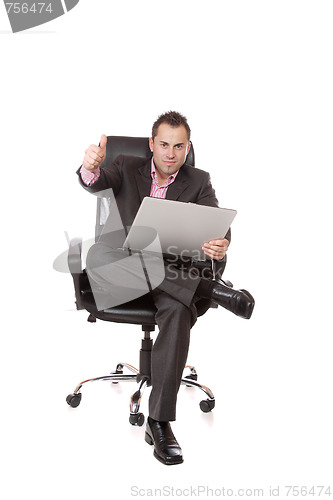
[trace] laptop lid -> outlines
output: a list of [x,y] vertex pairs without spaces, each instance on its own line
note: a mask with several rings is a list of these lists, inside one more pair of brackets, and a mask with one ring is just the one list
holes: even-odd
[[124,243],[123,247],[127,249],[136,250],[156,251],[159,246],[163,253],[187,256],[200,260],[206,257],[201,249],[203,243],[215,238],[224,238],[237,212],[232,209],[220,208],[151,197],[145,197],[142,202]]

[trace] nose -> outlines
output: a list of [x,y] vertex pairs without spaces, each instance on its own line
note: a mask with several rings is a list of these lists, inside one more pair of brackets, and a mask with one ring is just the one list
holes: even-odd
[[174,149],[171,147],[170,146],[167,152],[167,156],[170,160],[171,159],[175,157]]

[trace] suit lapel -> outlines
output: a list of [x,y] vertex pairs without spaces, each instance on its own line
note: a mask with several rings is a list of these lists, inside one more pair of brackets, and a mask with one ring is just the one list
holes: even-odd
[[184,191],[188,188],[189,184],[189,183],[186,177],[187,177],[184,170],[183,171],[184,166],[182,167],[181,167],[177,176],[174,182],[168,187],[166,195],[166,199],[173,200],[177,200]]
[[140,198],[140,202],[145,196],[150,196],[151,184],[152,180],[150,171],[151,167],[151,160],[149,159],[143,166],[139,168],[135,174],[137,184]]

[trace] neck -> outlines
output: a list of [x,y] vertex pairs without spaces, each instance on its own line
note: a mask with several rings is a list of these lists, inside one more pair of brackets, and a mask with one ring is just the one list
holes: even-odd
[[163,172],[161,173],[155,165],[155,170],[157,175],[158,183],[159,185],[163,185],[167,180],[169,176],[169,174],[164,174]]

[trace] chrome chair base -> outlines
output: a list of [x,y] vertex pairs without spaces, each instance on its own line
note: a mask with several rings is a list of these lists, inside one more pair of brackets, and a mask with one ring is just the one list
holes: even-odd
[[[87,383],[99,381],[107,381],[115,384],[124,381],[131,381],[139,383],[139,387],[137,391],[132,394],[130,401],[130,411],[129,422],[133,425],[142,426],[145,420],[144,414],[140,412],[140,404],[145,389],[149,384],[149,377],[140,374],[139,370],[127,363],[118,363],[115,371],[105,376],[88,379],[83,381],[78,384],[73,393],[69,394],[66,399],[69,406],[76,408],[80,404],[82,397],[81,388]],[[211,390],[207,387],[197,382],[197,372],[193,366],[186,366],[185,369],[190,369],[190,374],[182,377],[181,385],[185,385],[188,387],[195,387],[203,391],[206,395],[207,399],[201,401],[200,406],[201,410],[206,413],[211,411],[215,406],[215,398]],[[122,373],[125,367],[131,373],[127,374]]]

